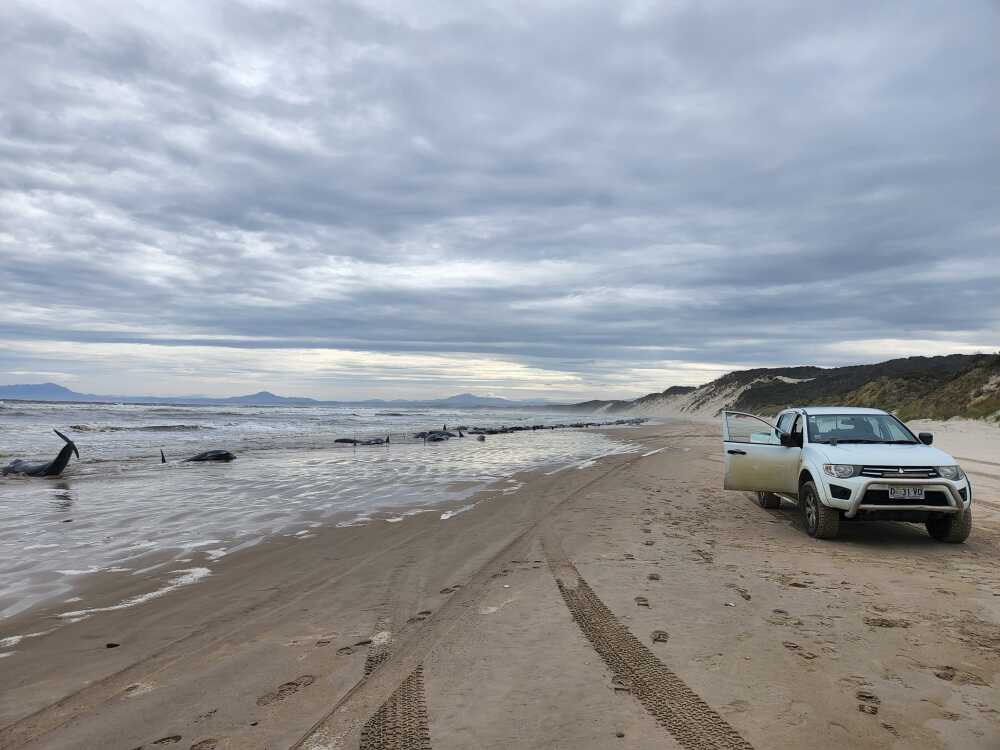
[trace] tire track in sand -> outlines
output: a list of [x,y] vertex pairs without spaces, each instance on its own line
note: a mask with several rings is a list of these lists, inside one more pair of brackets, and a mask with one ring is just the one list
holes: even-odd
[[[642,459],[639,455],[620,457],[619,461],[578,485],[572,485],[564,491],[564,481],[553,481],[553,487],[543,489],[536,504],[537,514],[469,578],[462,586],[434,615],[433,620],[402,634],[390,658],[386,656],[384,665],[368,674],[330,707],[326,714],[304,732],[289,750],[328,750],[345,747],[357,731],[364,728],[380,711],[380,705],[373,700],[376,696],[389,695],[381,705],[390,704],[393,684],[399,691],[411,675],[416,675],[414,682],[423,687],[422,667],[432,653],[444,643],[453,642],[457,631],[475,626],[468,616],[476,610],[497,570],[509,559],[528,556],[528,549],[547,528],[551,519],[559,510],[600,482],[627,469]],[[371,743],[362,748],[393,747]],[[420,744],[394,747],[420,748]]]
[[[614,674],[685,750],[753,750],[752,745],[740,736],[732,726],[693,691],[628,630],[599,598],[570,562],[563,560],[553,562],[550,557],[550,565],[560,592],[568,608],[584,635]],[[569,585],[563,578],[575,579]]]
[[419,664],[392,694],[389,698],[363,726],[360,735],[359,750],[431,750],[428,714],[423,679],[423,667]]
[[[418,664],[386,701],[363,725],[360,733],[359,750],[431,750],[429,724],[423,680],[423,665]],[[370,646],[364,669],[365,678],[375,672],[390,655],[389,639],[375,639]]]

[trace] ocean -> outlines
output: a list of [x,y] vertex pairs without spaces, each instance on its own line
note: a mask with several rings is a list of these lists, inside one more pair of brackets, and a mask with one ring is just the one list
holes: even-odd
[[[483,443],[473,436],[432,443],[413,438],[417,432],[440,429],[551,426],[575,421],[578,417],[544,410],[460,409],[449,410],[331,407],[191,406],[12,402],[0,403],[0,467],[15,458],[52,459],[64,444],[51,430],[58,429],[74,440],[80,452],[60,478],[3,477],[0,486],[0,621],[45,600],[72,599],[83,577],[107,571],[144,576],[151,567],[195,565],[179,569],[180,579],[188,583],[211,573],[212,563],[235,551],[276,535],[306,538],[318,525],[367,523],[375,519],[397,523],[414,513],[436,512],[445,520],[472,507],[469,499],[487,486],[499,490],[499,498],[517,491],[516,473],[548,466],[554,470],[586,465],[598,457],[636,450],[634,445],[588,428],[539,429],[489,435]],[[238,456],[232,463],[187,463],[181,459],[209,449],[227,449]],[[389,436],[389,445],[356,446],[333,441]],[[85,601],[70,609],[85,611]]]

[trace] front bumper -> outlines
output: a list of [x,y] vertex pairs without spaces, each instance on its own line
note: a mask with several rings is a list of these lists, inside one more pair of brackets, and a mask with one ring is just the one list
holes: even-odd
[[[923,479],[899,479],[856,477],[847,479],[831,478],[823,474],[824,483],[825,504],[844,510],[845,517],[853,519],[859,512],[870,511],[912,511],[948,514],[961,513],[970,506],[972,499],[972,488],[967,479],[952,481],[939,478]],[[940,492],[945,498],[948,504],[905,503],[880,503],[871,499],[865,499],[869,490],[888,490],[890,486],[923,487],[926,492]],[[850,490],[850,496],[846,498],[838,498],[833,496],[829,485],[836,485]],[[962,497],[961,490],[965,491],[965,498]]]

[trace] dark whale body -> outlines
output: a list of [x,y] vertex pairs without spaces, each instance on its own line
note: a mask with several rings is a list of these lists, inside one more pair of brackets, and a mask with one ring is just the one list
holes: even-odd
[[237,457],[229,451],[221,450],[210,450],[198,454],[184,460],[187,462],[205,462],[209,461],[226,462],[234,460]]
[[29,461],[21,459],[16,459],[8,464],[2,471],[2,475],[17,474],[40,477],[49,476],[59,476],[68,464],[72,454],[76,454],[79,460],[79,452],[74,442],[57,430],[53,430],[66,443],[55,458],[50,461]]

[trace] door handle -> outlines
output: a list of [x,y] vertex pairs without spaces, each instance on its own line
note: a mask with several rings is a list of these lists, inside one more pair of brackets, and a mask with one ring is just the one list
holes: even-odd
[[733,455],[746,455],[746,451],[742,450],[734,449],[729,449],[726,453]]

